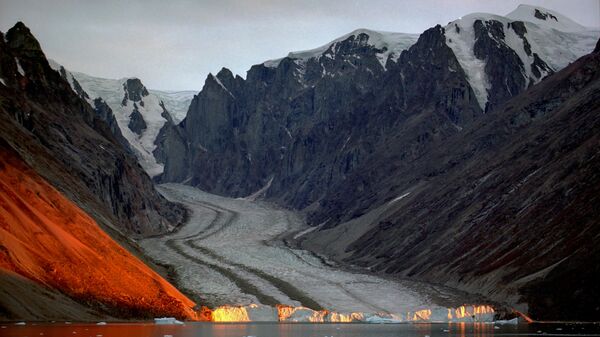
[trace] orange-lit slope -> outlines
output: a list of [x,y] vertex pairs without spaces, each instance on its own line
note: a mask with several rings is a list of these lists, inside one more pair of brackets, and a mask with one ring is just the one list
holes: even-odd
[[51,186],[25,163],[10,149],[0,146],[0,269],[10,270],[60,291],[77,300],[105,310],[112,316],[136,318],[158,316],[172,316],[188,319],[196,319],[192,308],[195,304],[187,298],[160,276],[120,246],[101,230],[94,220]]

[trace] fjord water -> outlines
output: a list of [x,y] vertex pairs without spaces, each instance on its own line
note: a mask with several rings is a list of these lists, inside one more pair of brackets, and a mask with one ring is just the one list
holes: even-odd
[[43,324],[29,323],[25,325],[2,324],[0,331],[0,336],[15,337],[35,336],[54,337],[74,336],[97,337],[163,337],[167,336],[180,337],[200,336],[205,337],[241,337],[245,336],[268,337],[284,336],[289,337],[316,337],[329,336],[360,337],[465,337],[472,336],[481,337],[506,336],[600,336],[600,324],[545,324],[501,325],[478,323],[463,323],[441,324],[422,323],[418,324],[365,324],[343,323],[328,324],[294,323],[189,323],[182,325],[156,325],[152,323],[110,323],[106,325],[86,324],[67,324],[63,323]]

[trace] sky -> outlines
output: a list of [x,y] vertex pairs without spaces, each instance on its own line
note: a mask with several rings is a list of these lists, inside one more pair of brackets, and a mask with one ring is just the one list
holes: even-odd
[[586,26],[600,27],[600,0],[429,0],[411,1],[389,0],[120,0],[0,0],[0,31],[5,32],[18,21],[24,22],[40,42],[46,55],[73,71],[80,71],[94,76],[110,78],[139,77],[148,88],[167,90],[198,90],[202,88],[206,76],[225,67],[244,77],[248,69],[254,64],[282,57],[293,51],[315,48],[358,28],[410,33],[419,33],[439,23],[443,25],[468,13],[483,12],[504,15],[512,11],[521,3],[536,5],[557,11]]

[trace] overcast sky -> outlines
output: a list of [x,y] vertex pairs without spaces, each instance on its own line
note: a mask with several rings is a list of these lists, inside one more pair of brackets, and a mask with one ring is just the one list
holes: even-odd
[[486,12],[504,15],[516,8],[519,3],[533,4],[555,10],[586,26],[600,27],[600,0],[484,0],[429,0],[411,1],[389,0],[360,0],[354,1],[328,0],[188,0],[77,1],[73,0],[0,0],[0,30],[5,32],[17,21],[23,21],[39,40],[47,56],[73,70],[96,76],[114,78],[137,76],[148,88],[178,90],[200,90],[209,71],[215,73],[225,66],[244,77],[250,66],[270,59],[282,57],[291,51],[315,48],[357,28],[413,33],[419,33],[439,23],[443,25],[461,16],[474,12]]

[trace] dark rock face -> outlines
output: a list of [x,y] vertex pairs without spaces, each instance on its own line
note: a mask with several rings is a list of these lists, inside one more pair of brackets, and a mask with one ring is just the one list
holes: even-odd
[[[0,137],[39,173],[105,227],[133,234],[142,235],[163,233],[183,220],[185,210],[181,206],[169,203],[155,191],[151,181],[133,157],[115,137],[110,125],[107,110],[96,111],[85,101],[76,95],[59,73],[51,69],[36,40],[22,23],[18,23],[4,36],[0,36],[0,76],[7,85],[0,85]],[[17,59],[25,74],[18,72]]]
[[[126,149],[131,152],[130,146],[128,141],[123,136],[117,122],[112,110],[105,101],[101,98],[96,98],[93,102],[93,107],[95,111],[98,118],[106,123],[111,132],[118,142]],[[86,91],[81,91],[84,93]]]
[[176,125],[167,109],[161,101],[161,106],[163,110],[162,116],[167,120],[161,129],[154,143],[157,147],[153,152],[154,157],[156,158],[158,163],[164,164],[168,169],[162,174],[156,178],[157,180],[172,181],[184,181],[188,179],[190,163],[188,142],[185,133],[184,124]]
[[129,117],[130,117],[130,120],[128,124],[128,127],[130,130],[138,135],[141,135],[143,131],[147,128],[147,125],[142,115],[139,111],[136,103],[134,103],[134,107],[132,112]]
[[[85,92],[77,80],[73,77],[72,79],[73,83],[73,88],[80,98],[84,99],[85,100],[90,99],[89,95]],[[68,81],[69,81],[66,69],[62,66],[61,65],[59,72],[64,79]]]
[[127,81],[123,85],[125,93],[123,100],[123,105],[125,105],[128,99],[134,102],[140,102],[143,97],[150,95],[147,90],[138,78],[127,79]]
[[[295,207],[304,208],[320,199],[331,186],[344,180],[346,175],[403,131],[412,138],[406,141],[414,144],[405,151],[417,156],[420,142],[458,132],[461,125],[468,124],[481,112],[456,58],[446,45],[443,28],[438,26],[424,33],[417,44],[396,62],[388,59],[386,72],[376,55],[382,51],[368,44],[368,34],[356,34],[333,45],[320,57],[304,61],[285,58],[274,68],[258,65],[251,67],[246,80],[234,76],[226,69],[208,77],[202,91],[193,100],[186,118],[180,126],[189,142],[189,156],[178,154],[180,159],[169,158],[170,164],[166,166],[163,181],[191,176],[191,184],[212,192],[236,196],[248,195],[261,188],[273,177],[268,194]],[[174,141],[183,149],[183,139]],[[412,137],[417,130],[422,130],[416,139]],[[190,165],[186,167],[184,160],[191,160]],[[415,122],[404,124],[408,119]]]

